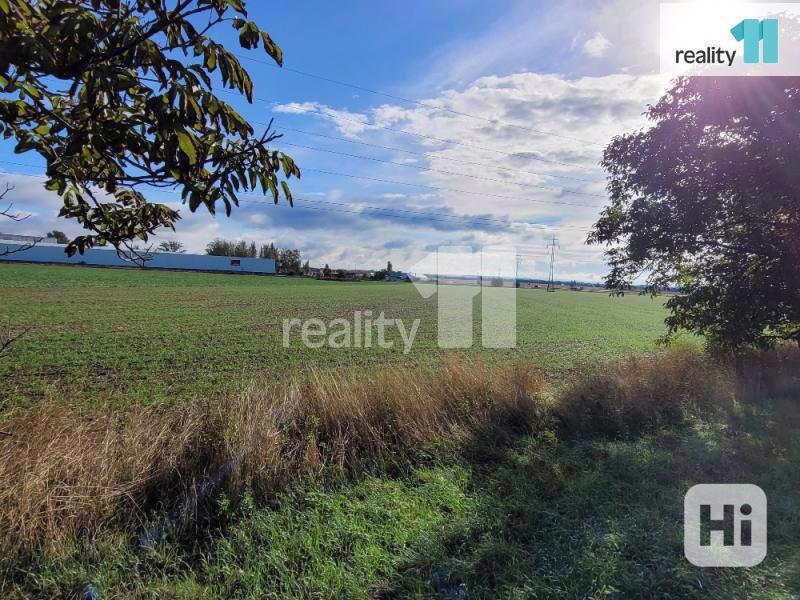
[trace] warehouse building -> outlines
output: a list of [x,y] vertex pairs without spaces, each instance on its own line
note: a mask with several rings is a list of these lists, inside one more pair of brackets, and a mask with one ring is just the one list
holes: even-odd
[[[65,246],[53,244],[47,239],[22,236],[14,236],[0,233],[0,261],[4,261],[117,267],[140,268],[141,264],[131,262],[119,257],[115,249],[103,248],[86,249],[83,254],[76,254],[70,257],[65,253]],[[144,264],[144,268],[195,271],[229,272],[263,274],[274,274],[276,270],[275,260],[271,259],[230,257],[160,252],[147,252],[147,259]]]

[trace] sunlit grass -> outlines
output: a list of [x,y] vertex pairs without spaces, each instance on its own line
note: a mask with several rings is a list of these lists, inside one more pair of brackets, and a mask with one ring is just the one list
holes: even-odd
[[[423,299],[410,284],[320,282],[306,279],[193,273],[181,273],[0,263],[0,322],[31,329],[17,345],[15,353],[0,362],[0,410],[50,399],[81,405],[170,403],[184,399],[229,393],[256,374],[265,372],[280,376],[313,366],[325,369],[365,369],[390,364],[427,364],[443,356],[436,342],[436,298]],[[489,360],[527,359],[556,377],[583,365],[629,352],[651,351],[663,330],[664,309],[660,301],[642,297],[611,298],[603,292],[547,292],[523,289],[518,294],[518,349],[505,351],[480,348],[480,306],[475,303],[475,347],[460,354],[481,356]],[[384,311],[387,318],[422,319],[412,352],[403,355],[400,338],[393,329],[388,332],[394,348],[307,349],[295,334],[288,349],[282,346],[282,319],[317,317],[327,321],[337,317],[351,318],[354,310]]]

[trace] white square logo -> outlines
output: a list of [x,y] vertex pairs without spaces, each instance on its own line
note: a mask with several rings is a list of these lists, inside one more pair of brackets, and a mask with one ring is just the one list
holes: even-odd
[[700,484],[692,487],[687,493],[684,500],[684,550],[686,558],[696,567],[751,567],[760,564],[767,555],[767,497],[760,487],[750,484]]

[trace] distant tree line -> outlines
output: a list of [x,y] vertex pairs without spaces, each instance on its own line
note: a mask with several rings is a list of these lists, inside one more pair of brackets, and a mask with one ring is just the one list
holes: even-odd
[[303,263],[298,249],[278,248],[272,243],[257,246],[255,242],[248,243],[243,240],[234,241],[216,238],[206,246],[206,255],[248,258],[273,259],[276,263],[276,271],[283,274],[294,275],[308,275],[310,271],[309,261]]
[[387,261],[387,268],[375,271],[371,279],[375,281],[384,281],[388,279],[394,272],[393,267],[391,261]]

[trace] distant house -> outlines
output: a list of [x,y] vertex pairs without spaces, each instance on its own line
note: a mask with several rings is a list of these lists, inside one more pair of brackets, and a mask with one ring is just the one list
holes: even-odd
[[389,282],[412,282],[411,276],[406,273],[399,271],[394,271],[388,275],[386,280]]

